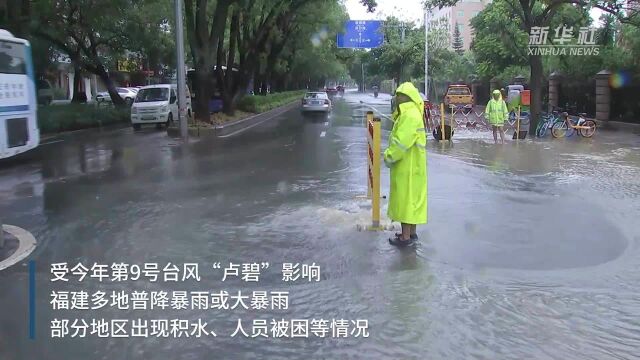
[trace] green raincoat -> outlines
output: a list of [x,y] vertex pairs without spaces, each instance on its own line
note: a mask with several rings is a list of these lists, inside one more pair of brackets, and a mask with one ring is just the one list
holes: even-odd
[[488,103],[485,110],[485,118],[489,121],[490,125],[495,126],[503,126],[505,121],[508,117],[509,113],[505,102],[502,98],[499,90],[494,90],[492,94],[499,94],[500,96],[499,100],[491,99]]
[[384,154],[384,161],[390,169],[390,189],[388,209],[389,218],[395,221],[407,224],[423,224],[427,222],[427,169],[426,146],[426,134],[423,121],[423,101],[418,91],[412,84],[407,82],[400,85],[396,91],[406,95],[413,101],[399,104],[393,115],[394,124],[389,139],[389,145]]

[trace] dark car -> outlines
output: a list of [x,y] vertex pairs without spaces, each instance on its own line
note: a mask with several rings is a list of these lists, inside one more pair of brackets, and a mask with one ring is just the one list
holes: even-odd
[[325,85],[324,92],[325,92],[329,95],[333,95],[337,94],[338,90],[337,91],[337,86],[336,82],[327,82]]
[[47,105],[51,103],[53,99],[53,89],[51,85],[48,80],[41,79],[36,80],[37,95],[37,99],[38,103],[43,105]]

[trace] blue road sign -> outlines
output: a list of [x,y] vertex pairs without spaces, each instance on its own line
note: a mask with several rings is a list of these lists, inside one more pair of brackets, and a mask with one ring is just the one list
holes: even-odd
[[355,20],[346,21],[344,33],[339,33],[337,36],[337,47],[342,48],[375,48],[379,47],[383,44],[384,36],[382,29],[383,21]]

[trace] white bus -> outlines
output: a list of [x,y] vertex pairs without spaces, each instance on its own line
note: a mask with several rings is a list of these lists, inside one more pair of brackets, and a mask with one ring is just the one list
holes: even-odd
[[14,37],[10,32],[0,29],[0,159],[7,158],[25,152],[38,146],[40,137],[37,121],[37,101],[30,45],[27,40]]

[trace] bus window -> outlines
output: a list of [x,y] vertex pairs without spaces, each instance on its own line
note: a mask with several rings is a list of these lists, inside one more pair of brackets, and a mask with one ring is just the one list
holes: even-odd
[[24,56],[25,52],[24,45],[4,41],[0,41],[0,73],[9,74],[26,74],[26,68]]

